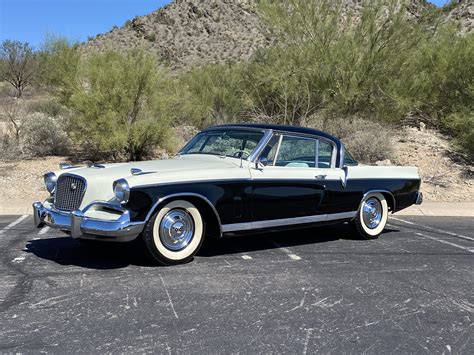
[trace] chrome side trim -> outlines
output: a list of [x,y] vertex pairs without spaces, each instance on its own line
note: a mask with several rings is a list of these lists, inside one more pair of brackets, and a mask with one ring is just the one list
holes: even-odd
[[350,219],[355,217],[358,211],[352,211],[350,212],[346,212],[331,214],[326,214],[309,216],[289,218],[272,220],[268,220],[252,222],[239,223],[222,225],[222,233],[237,231],[243,231],[247,230],[268,228],[273,227],[295,225],[299,224],[314,223],[323,222],[342,219]]
[[148,222],[158,206],[168,200],[172,198],[179,197],[195,197],[199,198],[208,204],[211,208],[217,218],[218,223],[219,225],[220,235],[221,237],[223,232],[222,228],[222,225],[220,217],[215,207],[205,196],[195,193],[187,193],[183,192],[185,193],[178,193],[165,196],[160,198],[152,207],[146,217],[144,223]]

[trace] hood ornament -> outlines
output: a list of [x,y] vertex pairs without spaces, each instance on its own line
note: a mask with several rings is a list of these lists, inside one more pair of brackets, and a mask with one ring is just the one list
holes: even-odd
[[134,175],[138,175],[142,174],[142,170],[138,168],[131,168],[131,174]]
[[135,176],[138,175],[143,175],[156,173],[156,171],[143,172],[142,169],[136,168],[131,168],[130,173],[131,171],[131,174]]

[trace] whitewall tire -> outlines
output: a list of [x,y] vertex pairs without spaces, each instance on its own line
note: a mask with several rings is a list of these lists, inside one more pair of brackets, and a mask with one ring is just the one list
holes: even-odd
[[185,263],[192,259],[200,248],[203,242],[205,229],[202,217],[198,209],[190,202],[183,200],[176,200],[167,204],[154,214],[146,226],[142,236],[152,260],[164,265],[172,265]]
[[354,227],[359,236],[365,239],[376,239],[383,231],[386,225],[388,218],[388,204],[382,193],[369,193],[361,202],[357,215],[353,222]]

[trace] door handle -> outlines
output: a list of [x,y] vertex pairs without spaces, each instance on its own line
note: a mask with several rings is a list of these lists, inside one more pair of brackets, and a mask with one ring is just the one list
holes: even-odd
[[315,178],[319,180],[323,180],[327,178],[325,177],[328,175],[316,175]]

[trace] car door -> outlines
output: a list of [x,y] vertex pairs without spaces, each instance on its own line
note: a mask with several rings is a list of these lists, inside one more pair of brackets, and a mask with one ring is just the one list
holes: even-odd
[[[251,168],[252,190],[252,218],[253,222],[281,219],[289,219],[319,215],[326,213],[320,210],[320,205],[325,193],[328,184],[341,183],[342,170],[334,168],[333,153],[334,147],[331,143],[317,139],[294,135],[276,134],[270,141],[268,145],[263,151],[260,160],[265,164],[257,164]],[[323,154],[323,146],[326,151],[331,150],[329,156]]]

